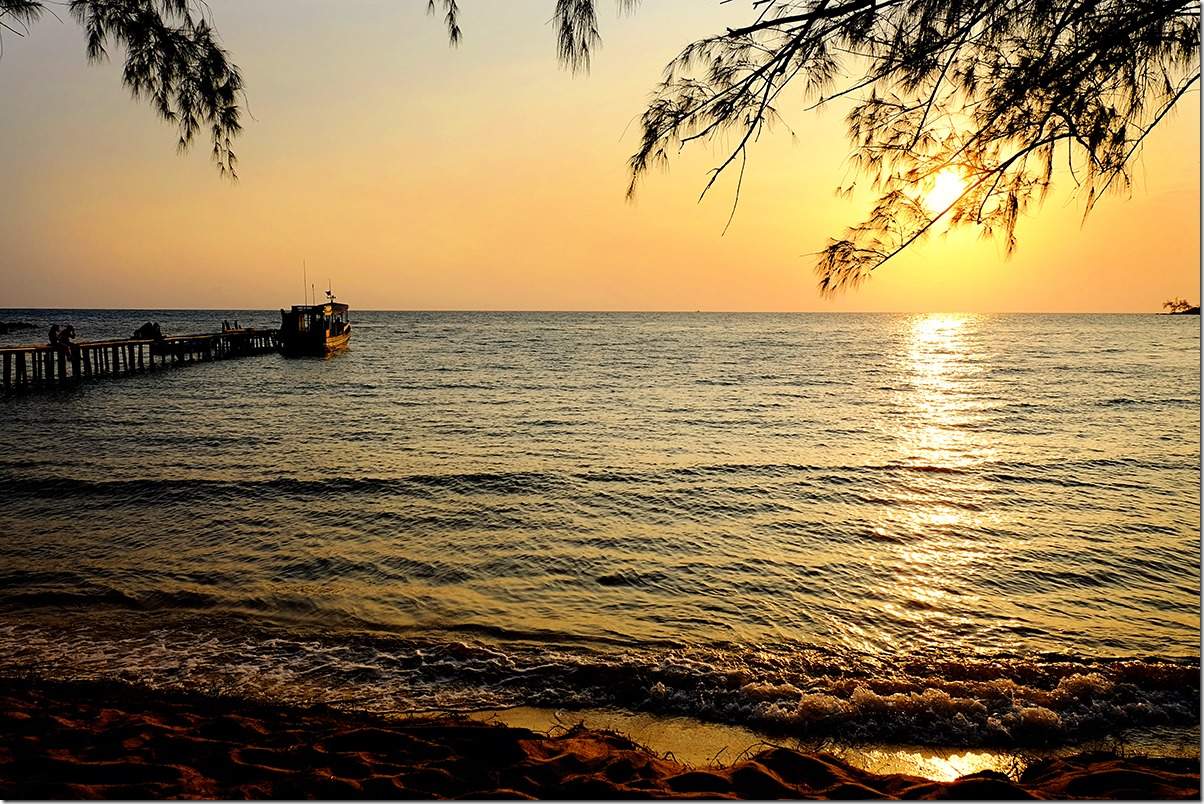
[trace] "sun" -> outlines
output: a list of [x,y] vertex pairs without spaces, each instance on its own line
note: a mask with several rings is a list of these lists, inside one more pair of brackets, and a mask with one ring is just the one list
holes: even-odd
[[939,214],[955,202],[958,197],[965,191],[967,185],[965,180],[955,168],[946,168],[936,175],[932,188],[924,197],[924,203],[931,214]]

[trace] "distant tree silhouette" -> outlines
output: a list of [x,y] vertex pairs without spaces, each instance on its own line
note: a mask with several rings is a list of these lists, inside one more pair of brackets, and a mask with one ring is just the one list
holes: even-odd
[[[782,105],[814,109],[846,97],[853,162],[879,196],[867,219],[829,242],[816,261],[820,287],[825,293],[858,282],[930,231],[938,221],[978,227],[985,235],[1001,232],[1010,254],[1019,216],[1048,193],[1057,159],[1085,193],[1084,215],[1105,191],[1129,185],[1129,166],[1149,134],[1199,81],[1200,0],[747,0],[751,16],[747,22],[689,44],[668,66],[641,119],[641,143],[631,159],[630,196],[650,168],[666,165],[673,155],[697,142],[728,143],[702,194],[735,167],[734,213],[750,146],[777,120]],[[241,76],[215,39],[203,0],[70,0],[70,12],[87,30],[89,57],[103,58],[110,43],[127,48],[124,81],[138,97],[148,98],[164,118],[178,125],[180,147],[187,147],[201,127],[208,128],[218,168],[232,174],[236,160],[230,144],[239,131]],[[558,56],[572,71],[586,70],[599,40],[596,0],[551,0]],[[929,211],[921,199],[925,191],[944,171],[956,171],[965,188],[945,209]],[[0,0],[0,27],[27,26],[45,10],[42,0]],[[428,11],[442,14],[453,45],[462,41],[458,0],[428,0]],[[633,7],[637,0],[616,0],[621,8]]]
[[1181,313],[1190,310],[1196,306],[1184,299],[1179,297],[1163,302],[1163,307],[1173,313]]

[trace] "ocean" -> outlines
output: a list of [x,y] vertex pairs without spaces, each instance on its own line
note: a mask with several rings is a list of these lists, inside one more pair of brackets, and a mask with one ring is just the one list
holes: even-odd
[[[241,358],[0,401],[0,675],[99,679],[384,712],[465,711],[536,707],[686,718],[800,739],[939,746],[1056,747],[1141,734],[1198,735],[1200,692],[1200,318],[1146,315],[643,314],[355,312],[352,348],[328,359]],[[126,335],[149,319],[169,333],[218,330],[223,319],[275,327],[277,311],[0,311],[0,321],[30,320],[38,329],[6,335],[6,344],[42,340],[50,323],[73,323],[81,340]]]

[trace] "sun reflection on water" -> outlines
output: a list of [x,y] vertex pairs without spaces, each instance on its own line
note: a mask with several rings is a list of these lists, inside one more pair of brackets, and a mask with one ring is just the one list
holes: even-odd
[[915,318],[912,322],[907,356],[912,388],[906,401],[911,409],[907,440],[912,452],[911,460],[936,468],[961,468],[990,459],[991,451],[974,430],[976,409],[972,401],[981,369],[973,351],[979,317],[971,315],[930,315]]
[[991,544],[977,536],[991,517],[982,482],[971,473],[974,468],[995,458],[995,449],[983,424],[986,412],[978,394],[982,369],[977,352],[981,317],[973,315],[928,315],[912,318],[905,327],[904,370],[910,381],[897,397],[896,439],[900,462],[914,471],[904,476],[894,493],[898,503],[877,530],[899,535],[889,548],[895,568],[892,586],[882,590],[882,612],[892,621],[924,625],[936,645],[962,640],[954,635],[973,630],[967,611],[985,606],[964,579],[990,560]]

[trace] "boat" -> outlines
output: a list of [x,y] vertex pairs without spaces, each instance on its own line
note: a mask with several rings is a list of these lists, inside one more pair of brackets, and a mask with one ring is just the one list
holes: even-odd
[[327,298],[324,303],[309,305],[293,305],[290,311],[281,310],[282,323],[279,336],[281,348],[286,354],[301,355],[322,355],[346,348],[349,343],[352,331],[348,305],[336,302],[333,294],[329,289],[326,293]]

